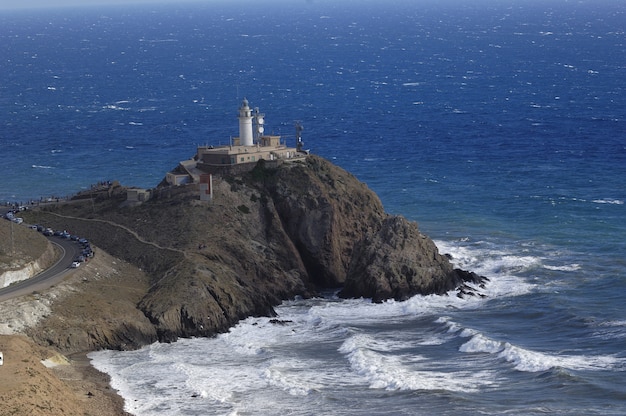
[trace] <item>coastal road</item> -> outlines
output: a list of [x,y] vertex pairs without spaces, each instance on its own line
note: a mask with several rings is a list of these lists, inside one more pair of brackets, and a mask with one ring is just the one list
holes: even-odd
[[70,273],[75,269],[70,268],[73,261],[80,253],[80,246],[75,242],[70,240],[57,237],[47,237],[50,242],[62,250],[62,256],[56,263],[44,271],[33,277],[13,284],[7,287],[0,289],[0,302],[13,298],[30,294],[37,291],[42,291],[49,288],[54,285],[59,283]]

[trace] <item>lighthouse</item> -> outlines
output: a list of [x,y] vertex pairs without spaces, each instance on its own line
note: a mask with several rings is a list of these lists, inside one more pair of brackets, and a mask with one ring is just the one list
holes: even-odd
[[239,109],[239,134],[240,144],[244,146],[253,146],[253,137],[252,118],[253,120],[252,112],[249,106],[247,99],[243,99],[241,106]]

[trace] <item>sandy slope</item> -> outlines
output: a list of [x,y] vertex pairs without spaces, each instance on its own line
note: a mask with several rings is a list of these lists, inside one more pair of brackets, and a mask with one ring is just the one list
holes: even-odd
[[85,354],[68,359],[52,351],[37,346],[24,336],[16,335],[0,335],[0,349],[4,355],[4,365],[0,367],[0,415],[87,415],[98,416],[123,414],[123,401],[109,386],[108,377],[91,367]]

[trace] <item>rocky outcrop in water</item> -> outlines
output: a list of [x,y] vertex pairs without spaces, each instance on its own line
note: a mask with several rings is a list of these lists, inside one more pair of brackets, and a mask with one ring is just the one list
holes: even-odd
[[352,254],[346,282],[339,296],[346,297],[367,297],[377,302],[389,299],[404,300],[415,295],[443,294],[458,288],[464,288],[467,294],[474,294],[475,290],[465,282],[481,284],[487,279],[472,273],[453,268],[446,256],[440,254],[434,242],[425,235],[419,232],[417,224],[399,216],[388,216],[382,222],[379,228],[367,235],[355,244]]

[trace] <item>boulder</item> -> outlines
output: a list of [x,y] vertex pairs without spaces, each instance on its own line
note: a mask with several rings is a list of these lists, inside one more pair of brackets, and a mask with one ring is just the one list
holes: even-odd
[[389,216],[382,221],[380,228],[369,233],[355,245],[345,285],[339,295],[343,297],[362,297],[371,298],[376,303],[387,299],[404,300],[415,295],[443,294],[456,288],[462,280],[445,256],[441,255],[433,241],[419,231],[417,224],[399,216]]

